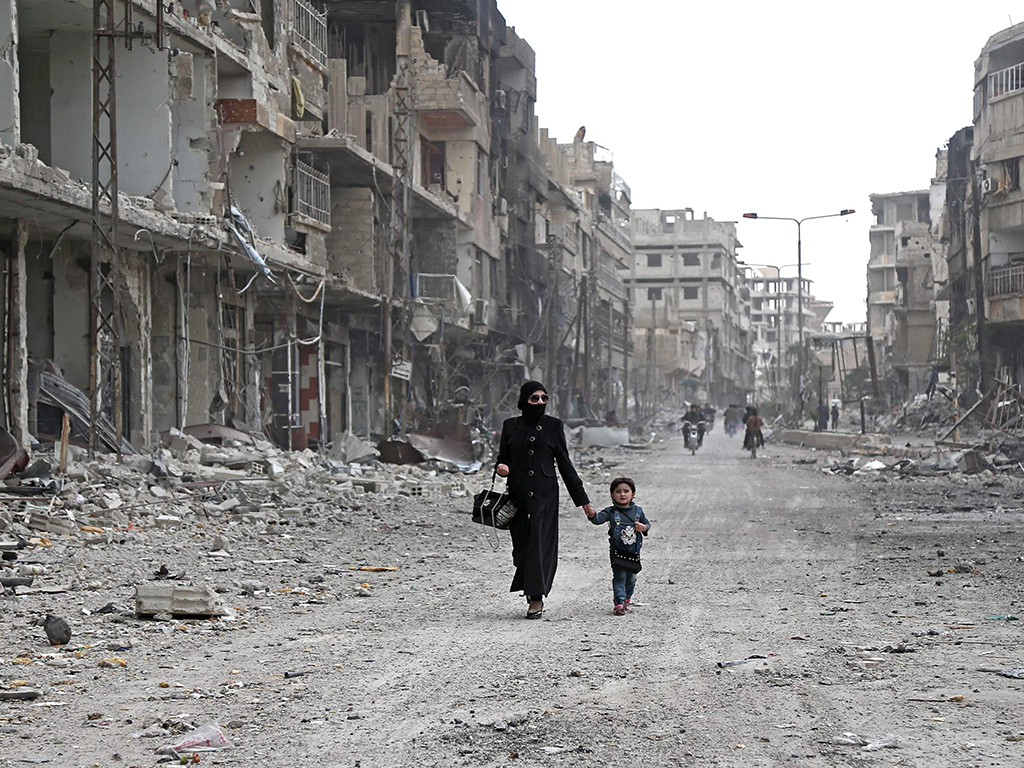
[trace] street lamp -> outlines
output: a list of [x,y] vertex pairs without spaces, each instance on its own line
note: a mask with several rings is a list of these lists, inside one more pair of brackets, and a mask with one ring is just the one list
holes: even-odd
[[801,227],[802,223],[809,220],[839,217],[843,217],[855,213],[855,209],[842,209],[839,213],[806,217],[799,219],[791,217],[785,217],[763,216],[756,213],[744,213],[742,218],[753,219],[782,220],[795,222],[797,226],[798,244],[797,254],[798,278],[798,318],[800,353],[800,362],[801,368],[800,372],[799,393],[800,402],[799,407],[799,414],[802,419],[803,412],[803,374],[806,369],[806,350],[804,346],[803,290],[802,285],[802,246]]

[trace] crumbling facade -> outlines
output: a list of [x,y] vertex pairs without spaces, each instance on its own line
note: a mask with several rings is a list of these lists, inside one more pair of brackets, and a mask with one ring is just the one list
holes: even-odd
[[936,183],[938,189],[871,195],[872,212],[875,217],[869,236],[871,250],[867,271],[868,331],[874,341],[882,379],[889,377],[889,394],[899,400],[926,390],[934,366],[942,350],[943,331],[948,320],[948,302],[941,298],[941,290],[946,281],[945,247],[940,240],[938,228],[932,226],[932,214],[941,210],[944,199],[944,185]]
[[635,210],[631,221],[632,243],[636,253],[627,281],[636,307],[635,333],[638,349],[636,358],[659,395],[663,390],[688,400],[706,400],[714,403],[743,402],[755,384],[751,345],[750,294],[736,257],[739,246],[734,222],[718,222],[706,215],[696,220],[692,210]]
[[[625,408],[632,346],[631,313],[622,276],[631,260],[629,187],[615,171],[609,154],[591,141],[560,144],[538,127],[535,53],[502,18],[494,0],[309,3],[305,0],[186,0],[161,7],[143,0],[14,0],[4,0],[0,20],[9,43],[0,70],[0,209],[7,246],[2,283],[4,294],[4,425],[22,446],[59,437],[63,414],[70,414],[72,438],[105,450],[142,450],[171,428],[212,422],[265,433],[283,448],[299,449],[336,442],[348,432],[374,441],[426,425],[449,431],[457,424],[497,425],[514,404],[515,384],[530,375],[549,381],[563,415],[600,415]],[[96,50],[115,76],[89,102]]]
[[971,256],[976,263],[973,272],[975,288],[974,311],[978,318],[978,345],[983,363],[980,375],[984,392],[994,383],[1024,385],[1024,193],[1020,181],[1024,150],[1021,143],[1024,127],[1021,107],[1024,102],[1024,24],[1018,24],[990,37],[975,64],[974,114],[971,150],[972,190],[978,241],[971,241]]
[[[763,404],[774,403],[778,409],[783,409],[792,399],[799,385],[800,353],[799,294],[797,277],[783,277],[777,267],[751,268],[747,276],[751,305],[751,340],[754,364],[756,401]],[[816,299],[812,294],[812,281],[803,277],[804,333],[807,338],[820,334],[833,305],[827,301]]]

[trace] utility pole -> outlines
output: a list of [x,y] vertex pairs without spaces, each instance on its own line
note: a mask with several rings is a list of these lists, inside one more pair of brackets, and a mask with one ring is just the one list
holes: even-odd
[[[393,367],[396,351],[394,347],[394,320],[391,314],[391,303],[395,297],[394,274],[396,265],[400,266],[406,285],[400,292],[400,319],[402,326],[399,330],[400,345],[397,356],[404,362],[409,362],[411,354],[410,321],[413,300],[416,294],[415,281],[416,277],[412,267],[410,243],[412,226],[410,140],[412,133],[411,68],[411,49],[412,21],[411,0],[398,0],[396,11],[396,71],[394,93],[393,175],[391,217],[391,256],[383,305],[383,325],[385,365],[384,388],[386,421],[384,438],[390,437],[394,420],[392,387]],[[400,407],[401,431],[403,437],[405,430],[404,399]],[[412,382],[406,381],[405,395]]]
[[[122,337],[120,303],[121,275],[119,255],[119,225],[116,98],[116,41],[122,39],[127,50],[132,50],[134,40],[153,41],[162,51],[164,3],[156,2],[156,30],[146,32],[144,23],[133,21],[133,0],[124,0],[123,20],[119,25],[115,18],[115,0],[93,0],[92,81],[92,254],[90,269],[90,403],[89,454],[94,457],[98,442],[98,425],[107,404],[112,409],[118,462],[122,457],[123,414],[122,403]],[[109,218],[102,215],[103,200],[109,204]]]
[[650,327],[648,331],[647,368],[647,384],[645,398],[647,402],[647,409],[648,415],[653,415],[654,410],[653,406],[656,375],[655,376],[656,354],[655,348],[656,342],[656,299],[652,293],[651,300],[651,320]]
[[629,299],[623,301],[623,353],[624,357],[623,380],[623,397],[622,406],[624,418],[628,419],[629,366],[630,352],[630,332],[629,328],[630,314]]

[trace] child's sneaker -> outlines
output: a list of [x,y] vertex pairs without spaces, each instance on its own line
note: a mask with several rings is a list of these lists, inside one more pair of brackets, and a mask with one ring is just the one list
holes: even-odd
[[613,612],[615,616],[620,616],[625,615],[625,608],[623,604],[618,604],[614,606]]
[[624,601],[623,606],[624,610],[628,611],[631,607],[631,598],[626,598]]

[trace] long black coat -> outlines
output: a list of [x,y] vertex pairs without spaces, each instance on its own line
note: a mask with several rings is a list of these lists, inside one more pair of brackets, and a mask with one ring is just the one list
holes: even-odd
[[536,424],[526,424],[521,417],[507,419],[503,424],[497,463],[508,465],[510,472],[508,477],[509,493],[520,509],[511,525],[514,564],[517,568],[509,591],[523,591],[528,596],[546,595],[550,592],[557,566],[558,544],[558,488],[556,466],[575,505],[582,506],[590,502],[585,489],[569,457],[562,422],[556,418],[544,415]]

